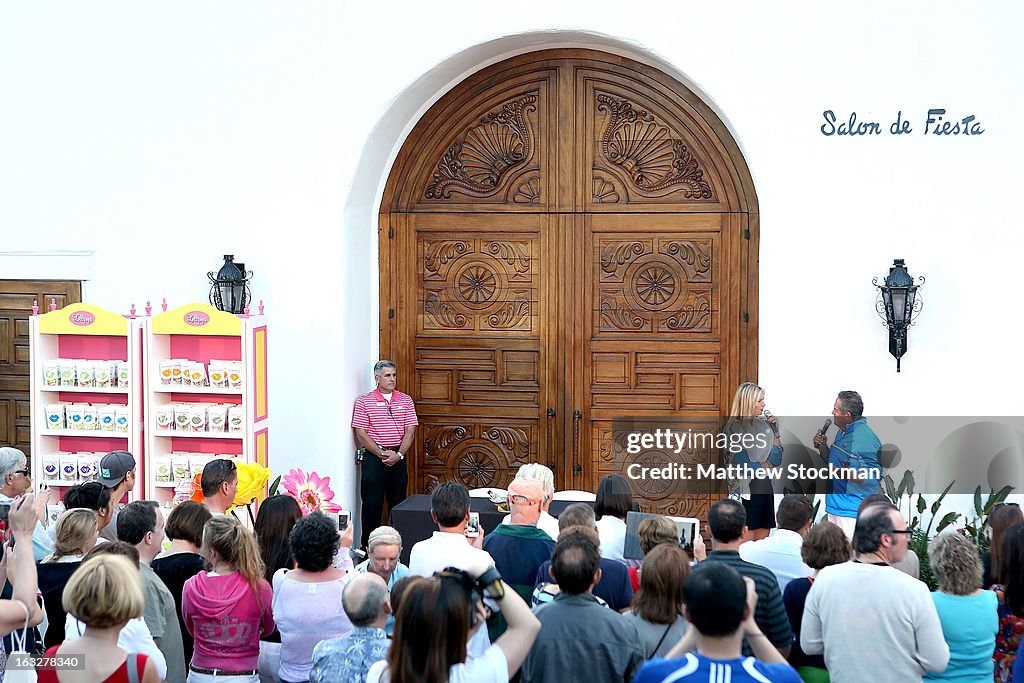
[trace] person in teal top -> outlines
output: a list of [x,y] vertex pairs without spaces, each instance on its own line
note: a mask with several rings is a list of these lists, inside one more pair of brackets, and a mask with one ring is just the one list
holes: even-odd
[[856,391],[840,391],[832,412],[834,422],[839,431],[831,447],[827,447],[827,437],[820,431],[812,441],[823,459],[836,468],[875,469],[880,476],[875,477],[840,479],[833,479],[831,492],[826,495],[826,513],[839,518],[856,519],[859,505],[862,499],[868,495],[877,492],[881,477],[879,458],[881,443],[863,416],[863,400]]
[[932,596],[950,653],[949,663],[943,673],[928,673],[924,680],[966,683],[988,683],[993,680],[994,672],[993,656],[998,625],[996,592],[981,589],[982,577],[982,565],[974,542],[955,532],[940,533],[929,545],[929,563],[939,588]]

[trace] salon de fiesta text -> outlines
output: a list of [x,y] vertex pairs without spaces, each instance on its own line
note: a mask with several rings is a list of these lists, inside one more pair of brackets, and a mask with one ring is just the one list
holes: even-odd
[[[888,125],[874,121],[860,119],[855,111],[850,113],[849,118],[841,121],[834,111],[826,109],[823,113],[824,123],[820,128],[822,134],[826,136],[858,136],[881,135],[886,129],[890,135],[903,135],[912,133],[914,129],[909,118],[904,118],[900,110],[895,119]],[[958,118],[948,115],[946,109],[929,109],[924,119],[922,132],[927,135],[948,136],[976,136],[986,132],[975,115],[971,114]]]

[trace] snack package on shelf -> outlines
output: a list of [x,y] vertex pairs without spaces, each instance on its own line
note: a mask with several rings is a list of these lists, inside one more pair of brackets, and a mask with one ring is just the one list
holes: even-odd
[[188,413],[190,421],[189,426],[189,431],[194,432],[205,432],[207,424],[207,411],[204,404],[192,404]]
[[51,360],[45,361],[43,369],[43,382],[44,386],[51,387],[61,386],[61,373],[60,360],[56,359]]
[[171,453],[170,460],[174,481],[186,481],[192,478],[190,471],[189,460],[188,456],[178,453]]
[[130,415],[128,406],[119,406],[121,405],[115,407],[115,431],[123,433],[127,433],[129,430],[129,423]]
[[207,410],[208,414],[208,430],[211,432],[221,433],[225,432],[227,421],[228,406],[223,404],[217,404],[215,405],[210,405]]
[[58,518],[65,510],[63,503],[59,502],[55,504],[48,504],[47,508],[48,528],[53,529]]
[[116,409],[116,405],[101,405],[97,407],[97,414],[98,430],[111,432],[115,431]]
[[76,382],[78,387],[91,387],[95,386],[93,371],[93,365],[92,361],[86,360],[78,360],[76,363]]
[[168,359],[159,361],[159,374],[161,386],[170,386],[173,382],[173,377],[174,361]]
[[207,375],[206,366],[202,363],[197,362],[192,364],[191,371],[191,380],[192,386],[198,387],[209,386]]
[[99,456],[94,453],[78,453],[78,479],[83,482],[88,481],[93,481],[97,479]]
[[117,386],[120,388],[128,388],[130,379],[130,365],[125,361],[118,361],[116,366],[117,378]]
[[229,406],[227,413],[228,427],[228,432],[243,432],[245,425],[245,414],[243,406],[238,405]]
[[176,385],[180,385],[183,383],[182,372],[182,365],[189,361],[182,359],[171,359],[172,375],[172,384]]
[[84,430],[82,404],[73,403],[65,405],[65,412],[66,428],[75,431],[79,431]]
[[156,430],[162,432],[173,431],[175,427],[174,405],[157,406],[154,410],[154,415]]
[[77,480],[78,476],[78,456],[75,454],[62,454],[60,458],[60,480],[67,482],[73,482]]
[[42,477],[43,481],[55,481],[59,479],[61,467],[60,460],[64,453],[55,453],[42,456]]
[[176,403],[172,405],[175,425],[174,430],[182,432],[189,431],[191,417],[190,412],[190,404]]
[[64,359],[58,359],[61,379],[60,382],[60,386],[65,387],[72,387],[76,386],[76,364],[74,360]]
[[97,407],[90,404],[83,404],[81,408],[82,414],[82,429],[86,431],[93,431],[98,429],[98,412]]
[[213,456],[209,456],[202,454],[194,454],[189,454],[189,464],[191,473],[193,477],[197,474],[202,473],[207,463],[211,460]]
[[227,369],[229,384],[230,387],[240,389],[243,385],[244,374],[241,361],[231,361],[228,365]]
[[111,368],[113,364],[109,361],[96,361],[94,365],[94,372],[95,386],[99,388],[110,388],[112,384]]
[[65,404],[48,404],[45,409],[47,429],[56,430],[63,430],[67,428],[65,408]]
[[226,369],[224,365],[226,361],[211,359],[209,362],[209,376],[210,386],[220,388],[226,388],[228,385],[228,378]]
[[170,455],[161,455],[154,458],[156,477],[156,481],[160,483],[168,483],[174,481]]

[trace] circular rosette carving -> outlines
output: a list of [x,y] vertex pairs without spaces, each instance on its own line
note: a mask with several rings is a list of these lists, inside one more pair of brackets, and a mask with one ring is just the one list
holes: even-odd
[[454,278],[456,295],[459,301],[471,307],[478,308],[487,306],[493,301],[499,288],[498,278],[494,271],[489,265],[479,261],[473,261],[463,266]]
[[470,489],[491,486],[495,486],[499,463],[498,458],[493,454],[481,447],[477,446],[468,448],[460,455],[457,465],[457,478]]
[[660,311],[671,308],[679,299],[680,292],[684,289],[671,262],[652,255],[635,261],[629,268],[624,279],[625,292],[632,308],[650,311]]
[[[653,500],[664,498],[667,494],[675,488],[675,482],[671,480],[648,478],[634,479],[634,485],[638,488],[644,497]],[[670,461],[665,453],[656,452],[645,452],[634,460],[642,468],[662,468]]]

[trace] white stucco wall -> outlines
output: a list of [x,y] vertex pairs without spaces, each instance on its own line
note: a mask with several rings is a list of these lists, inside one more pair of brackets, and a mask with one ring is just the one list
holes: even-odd
[[[1019,323],[1014,302],[1023,239],[1015,203],[1020,188],[1022,53],[1018,34],[1024,10],[1009,1],[969,7],[950,2],[897,6],[888,3],[650,2],[642,5],[572,0],[494,5],[464,2],[286,3],[227,0],[158,6],[135,3],[9,3],[0,10],[0,224],[2,252],[87,251],[85,300],[119,311],[166,296],[172,305],[207,297],[206,274],[229,252],[254,271],[253,290],[271,317],[271,465],[280,472],[295,464],[332,476],[343,505],[353,506],[355,491],[348,424],[353,397],[369,386],[369,366],[377,356],[376,210],[391,161],[419,114],[466,73],[515,53],[556,46],[599,47],[663,67],[700,92],[731,127],[752,171],[761,208],[760,379],[775,414],[828,414],[837,389],[856,388],[864,395],[868,414],[973,415],[1021,413]],[[884,275],[894,256],[905,258],[913,275],[926,275],[925,306],[898,376],[873,306],[872,276]],[[975,138],[922,135],[926,111],[944,107],[952,119],[974,113],[986,132]],[[883,123],[883,136],[825,138],[819,130],[825,109]],[[909,136],[887,134],[897,110],[915,127]]]

